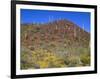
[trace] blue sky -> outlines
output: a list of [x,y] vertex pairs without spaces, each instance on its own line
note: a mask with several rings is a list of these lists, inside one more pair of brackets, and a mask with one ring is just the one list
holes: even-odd
[[45,10],[41,10],[27,9],[21,9],[21,21],[22,25],[24,23],[49,23],[47,22],[52,21],[60,19],[65,19],[71,21],[76,24],[80,27],[81,27],[82,29],[84,24],[84,29],[88,32],[90,32],[90,13],[88,12],[75,12],[71,11],[73,12],[69,11],[57,11]]

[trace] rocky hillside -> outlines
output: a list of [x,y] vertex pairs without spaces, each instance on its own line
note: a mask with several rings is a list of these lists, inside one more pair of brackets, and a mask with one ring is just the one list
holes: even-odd
[[[21,24],[21,67],[22,69],[35,68],[45,68],[62,67],[71,67],[82,66],[86,66],[90,65],[90,49],[89,45],[90,39],[90,34],[83,29],[78,26],[72,22],[69,21],[64,19],[62,20],[58,20],[44,24]],[[50,61],[52,60],[50,58],[54,59],[54,61]],[[42,63],[42,65],[38,63],[38,62]],[[55,62],[58,62],[58,64],[55,64]],[[46,58],[47,60],[43,62]],[[31,58],[31,62],[30,60]]]

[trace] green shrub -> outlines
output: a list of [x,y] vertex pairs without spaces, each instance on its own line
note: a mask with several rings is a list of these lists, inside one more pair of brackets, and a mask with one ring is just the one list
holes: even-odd
[[81,63],[82,61],[83,66],[90,65],[90,56],[88,55],[81,55],[80,57]]

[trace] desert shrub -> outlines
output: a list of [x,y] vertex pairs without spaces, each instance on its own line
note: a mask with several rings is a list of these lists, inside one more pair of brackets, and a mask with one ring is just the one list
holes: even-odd
[[37,62],[41,69],[42,68],[46,68],[50,67],[48,68],[57,67],[64,67],[65,65],[63,60],[55,54],[52,52],[46,50],[40,49],[38,50],[34,51],[36,52],[37,51],[37,54],[38,52],[41,56],[39,57],[43,59],[41,60],[37,60]]
[[35,50],[29,53],[30,52],[24,53],[26,52],[21,52],[21,68],[24,69],[30,69],[31,68],[33,69],[36,68],[34,69],[39,68],[51,68],[62,67],[66,67],[66,64],[65,64],[63,59],[59,57],[55,54],[54,53],[44,49],[38,49],[36,50]]
[[26,53],[28,52],[22,52],[21,55],[21,69],[27,69],[31,67],[33,68],[33,66],[31,65],[34,65],[30,62],[29,55]]
[[79,63],[79,57],[77,56],[70,56],[66,58],[65,63],[68,67],[76,67]]
[[90,56],[88,55],[82,55],[81,54],[80,59],[84,66],[89,65],[90,65]]
[[41,69],[42,68],[48,68],[49,64],[48,62],[44,61],[37,61],[37,62]]
[[89,48],[85,48],[80,51],[82,51],[80,55],[80,59],[84,67],[85,66],[90,65],[90,49]]
[[[66,50],[67,52],[67,54],[65,51],[62,51],[66,49],[65,48],[61,48],[57,51],[61,51],[61,53],[56,52],[56,53],[53,51],[47,50],[49,49],[37,48],[33,50],[27,51],[26,52],[26,48],[22,50],[25,50],[21,52],[21,68],[24,69],[28,69],[33,68],[31,69],[44,68],[55,68],[60,67],[58,68],[63,67],[75,67],[82,66],[86,66],[90,64],[90,56],[89,49],[87,48],[78,48],[76,49],[78,50],[74,50],[77,48],[72,48],[74,47],[71,48]],[[65,52],[65,54],[63,54],[64,52]],[[69,56],[68,54],[69,52]]]

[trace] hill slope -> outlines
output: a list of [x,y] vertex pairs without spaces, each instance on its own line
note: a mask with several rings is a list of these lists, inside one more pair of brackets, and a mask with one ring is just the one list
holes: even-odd
[[[46,24],[21,24],[21,67],[22,69],[35,68],[45,68],[62,67],[73,67],[82,66],[86,66],[90,65],[90,49],[89,45],[90,39],[90,34],[83,29],[78,26],[75,24],[67,20],[63,19],[64,20],[57,20],[53,22],[50,22]],[[55,63],[56,62],[58,63]]]

